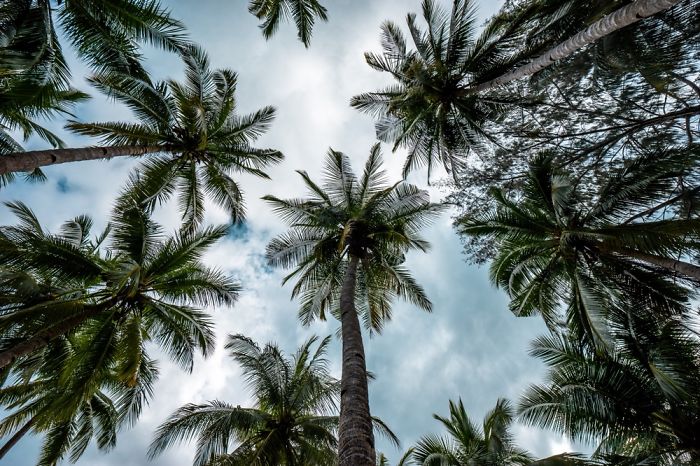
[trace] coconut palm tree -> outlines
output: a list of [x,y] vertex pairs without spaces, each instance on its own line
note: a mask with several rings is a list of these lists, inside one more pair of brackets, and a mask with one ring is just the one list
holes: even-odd
[[317,0],[251,0],[249,4],[249,11],[264,22],[260,26],[266,39],[271,38],[277,30],[282,20],[293,20],[297,28],[299,40],[307,47],[309,48],[313,27],[317,18],[327,22],[328,17],[326,8]]
[[[48,0],[6,0],[0,6],[0,156],[22,151],[20,144],[12,138],[11,133],[18,130],[24,133],[25,138],[36,133],[55,148],[64,147],[59,138],[36,122],[36,117],[49,117],[58,113],[67,114],[73,104],[87,98],[86,94],[77,91],[70,86],[70,72],[64,58],[55,23],[59,23],[63,35],[76,47],[78,55],[89,63],[95,71],[124,73],[148,81],[148,76],[142,66],[139,44],[147,43],[172,51],[182,51],[187,45],[184,27],[154,0],[85,1],[76,0],[52,2]],[[0,187],[15,178],[11,172],[0,170]],[[41,170],[35,167],[28,170],[30,180],[44,179]]]
[[186,77],[183,84],[175,81],[152,83],[132,76],[113,74],[91,78],[92,84],[105,93],[128,106],[140,121],[136,123],[117,122],[95,123],[70,122],[68,128],[80,134],[99,137],[106,146],[98,147],[21,152],[0,158],[0,174],[31,170],[45,165],[124,156],[148,156],[139,170],[138,187],[150,204],[166,200],[177,190],[185,228],[194,228],[204,217],[204,192],[229,212],[235,222],[244,218],[243,195],[237,182],[230,177],[230,173],[248,173],[263,178],[268,178],[263,168],[283,160],[280,151],[254,148],[250,145],[267,130],[274,117],[275,109],[266,107],[251,115],[237,116],[235,110],[236,74],[229,69],[210,71],[208,56],[200,49],[193,46],[184,51]]
[[700,345],[696,336],[689,329],[690,319],[660,319],[653,308],[646,308],[643,302],[622,312],[614,334],[615,350],[607,353],[596,352],[582,345],[568,334],[556,334],[540,338],[533,344],[532,353],[550,367],[545,383],[530,387],[519,402],[520,418],[529,424],[552,429],[571,438],[598,445],[594,456],[607,460],[605,464],[662,465],[697,464],[700,454],[700,399],[696,390],[700,379]]
[[[75,104],[87,99],[87,95],[70,87],[55,83],[38,84],[35,80],[19,78],[9,78],[5,81],[5,85],[0,91],[0,159],[6,155],[23,151],[21,144],[13,136],[13,132],[21,132],[26,140],[31,136],[36,134],[56,148],[65,147],[60,138],[37,122],[37,118],[51,117],[57,114],[68,115]],[[39,167],[25,173],[25,180],[30,181],[43,180],[44,176]],[[10,183],[16,178],[15,173],[1,173],[0,178],[0,188]]]
[[[46,433],[37,466],[54,466],[68,451],[72,460],[77,460],[83,453],[94,436],[98,441],[98,449],[107,450],[115,446],[118,415],[111,398],[100,390],[88,399],[73,398],[74,402],[69,416],[58,421],[56,416],[46,416],[53,404],[59,399],[65,400],[62,395],[66,392],[60,392],[55,388],[54,381],[42,379],[25,384],[7,387],[0,390],[0,399],[7,399],[6,408],[17,410],[2,420],[0,430],[5,434],[16,431],[0,451],[0,459],[26,434],[33,431],[34,435]],[[19,429],[12,429],[19,419],[29,418]]]
[[408,14],[407,23],[415,50],[410,50],[404,35],[394,22],[385,22],[382,26],[382,54],[365,53],[367,63],[378,71],[390,73],[397,82],[383,90],[358,95],[352,99],[351,106],[379,118],[376,126],[378,139],[394,145],[394,150],[402,146],[408,148],[408,155],[404,165],[404,177],[411,171],[423,165],[427,166],[429,179],[436,163],[442,163],[449,172],[458,168],[471,149],[477,147],[486,135],[483,128],[484,123],[496,118],[503,109],[504,97],[467,95],[467,91],[471,83],[492,75],[495,69],[505,69],[508,60],[505,52],[519,36],[516,26],[505,28],[502,22],[494,21],[477,37],[477,14],[474,0],[455,0],[450,14],[444,11],[431,0],[423,0],[423,17],[429,27],[423,32],[417,24],[415,14]]
[[444,417],[436,414],[432,416],[441,423],[448,433],[447,437],[433,435],[423,436],[413,448],[409,456],[413,464],[424,466],[457,466],[482,465],[486,466],[533,465],[551,466],[583,465],[584,463],[578,455],[562,454],[536,461],[532,454],[516,445],[511,430],[515,415],[511,402],[505,399],[498,399],[494,408],[486,414],[481,428],[468,417],[461,398],[458,403],[449,401],[450,417]]
[[[293,358],[287,358],[276,344],[268,344],[262,348],[250,339],[241,335],[230,336],[226,346],[235,361],[241,365],[244,377],[256,398],[255,408],[245,408],[218,401],[214,401],[199,405],[189,404],[176,411],[159,429],[148,453],[153,458],[174,444],[197,437],[197,451],[193,465],[238,465],[265,466],[288,465],[324,465],[335,464],[337,455],[336,433],[339,418],[334,415],[340,390],[340,383],[330,375],[325,354],[331,337],[325,338],[313,349],[319,338],[313,337],[302,344]],[[395,441],[395,436],[377,419],[375,425]]]
[[275,238],[267,247],[267,256],[271,265],[295,268],[283,281],[296,280],[292,295],[301,299],[300,319],[307,324],[316,318],[325,319],[329,311],[340,320],[343,346],[339,438],[340,466],[375,466],[375,453],[368,399],[367,374],[360,322],[361,316],[367,328],[378,332],[391,316],[391,301],[396,297],[407,299],[422,309],[431,310],[431,303],[403,265],[406,253],[415,249],[426,251],[429,245],[419,234],[419,230],[438,214],[443,206],[429,202],[428,193],[406,183],[387,184],[382,168],[379,144],[371,149],[363,175],[358,179],[353,172],[348,157],[342,153],[330,150],[326,159],[323,185],[315,184],[306,172],[299,171],[310,192],[309,198],[285,200],[272,196],[264,197],[291,228],[288,232]]
[[22,1],[7,1],[0,5],[0,74],[3,78],[32,69],[39,63],[43,62],[56,48],[52,45],[56,33],[51,28],[51,20],[37,4],[29,0]]
[[[13,132],[22,132],[25,139],[35,133],[55,147],[62,147],[62,142],[57,136],[36,122],[37,117],[48,117],[58,114],[68,114],[74,104],[86,99],[87,95],[72,88],[69,81],[70,74],[63,56],[53,45],[57,40],[55,33],[47,24],[50,20],[41,9],[30,1],[20,2],[7,1],[0,5],[0,85],[0,155],[23,151],[20,143],[13,138]],[[0,178],[0,187],[14,179],[13,174],[2,174]],[[30,173],[34,179],[41,177],[40,171],[36,170]]]
[[439,421],[449,434],[447,438],[434,435],[422,437],[414,447],[412,458],[416,464],[425,465],[465,466],[470,464],[489,465],[526,465],[532,463],[533,457],[527,451],[516,446],[510,429],[514,416],[513,408],[508,400],[499,399],[494,408],[484,417],[483,428],[479,428],[469,417],[460,398],[458,403],[449,401],[450,413],[449,418],[434,414],[434,418]]
[[[22,53],[0,54],[0,69],[10,66],[28,69],[40,61],[49,67],[54,59],[61,57],[61,43],[57,40],[56,25],[81,58],[96,72],[116,71],[146,79],[147,75],[141,64],[142,57],[139,45],[148,44],[173,52],[178,52],[188,44],[183,24],[172,18],[167,10],[156,0],[59,0],[55,2],[48,0],[7,0],[0,11],[0,23],[7,26],[2,35],[6,50]],[[29,27],[25,22],[29,17],[31,22]]]
[[86,332],[78,332],[67,337],[61,337],[51,343],[42,351],[32,357],[24,359],[13,369],[12,383],[0,389],[0,403],[7,413],[0,423],[0,436],[12,435],[0,450],[0,459],[29,432],[43,437],[43,444],[37,466],[54,466],[67,455],[73,463],[79,459],[93,439],[100,450],[107,451],[116,445],[117,430],[126,423],[133,422],[141,406],[152,392],[157,372],[153,361],[143,354],[138,376],[134,381],[127,383],[120,379],[116,371],[110,374],[103,380],[92,380],[88,383],[79,383],[72,377],[81,352],[89,346],[91,336]]
[[330,338],[325,338],[313,349],[319,338],[313,337],[302,344],[294,356],[288,359],[276,344],[267,344],[262,348],[252,340],[241,335],[230,335],[226,346],[233,359],[241,366],[243,375],[256,400],[255,406],[250,408],[235,406],[217,400],[198,405],[188,404],[177,410],[158,430],[149,451],[150,457],[155,457],[169,447],[183,441],[197,437],[197,450],[193,463],[198,466],[211,465],[250,465],[261,466],[284,465],[319,465],[332,463],[336,453],[336,437],[337,417],[333,416],[338,392],[338,382],[330,376],[325,355]]
[[[410,457],[414,449],[408,449],[404,454],[399,460],[396,466],[405,466],[409,465]],[[389,459],[382,453],[380,453],[377,458],[377,466],[390,466]]]
[[[562,59],[602,37],[649,16],[668,9],[681,0],[638,0],[591,24],[587,24],[585,29],[552,48],[549,42],[541,40],[526,40],[533,28],[539,31],[564,16],[566,10],[552,7],[553,3],[572,3],[544,0],[526,3],[516,12],[494,16],[486,25],[480,36],[476,37],[477,15],[474,1],[468,0],[453,0],[452,10],[449,14],[437,6],[433,0],[423,0],[423,16],[428,26],[426,33],[417,28],[415,14],[409,14],[407,23],[416,50],[409,50],[404,36],[397,25],[389,21],[382,25],[382,54],[365,53],[367,62],[374,69],[391,74],[397,83],[380,91],[361,94],[351,99],[353,107],[379,118],[376,127],[379,140],[409,149],[404,168],[404,176],[422,165],[427,165],[429,178],[435,164],[440,161],[449,173],[465,164],[472,149],[478,149],[484,139],[498,143],[484,131],[485,124],[498,118],[508,104],[518,103],[498,93],[499,88],[509,82],[529,76]],[[578,2],[578,10],[589,7]],[[533,27],[533,19],[543,20]]]
[[[566,0],[543,1],[534,1],[534,7],[526,8],[527,14],[533,18],[540,18],[542,13],[538,14],[534,10],[543,6],[545,11],[549,9],[549,15],[544,17],[550,20],[545,23],[545,27],[536,31],[541,34],[545,30],[550,32],[563,24],[572,10],[578,10],[582,15],[594,18],[604,16],[599,19],[588,24],[584,24],[584,29],[575,33],[564,41],[549,49],[527,63],[488,81],[476,84],[470,89],[470,93],[478,93],[534,74],[571,55],[590,44],[621,29],[664,11],[682,2],[682,0],[642,0],[617,2],[624,5],[613,11],[610,4],[615,2],[608,2],[602,5],[586,5]],[[575,23],[575,21],[569,21],[569,25]]]
[[[78,356],[71,376],[76,384],[101,379],[116,370],[121,379],[129,383],[137,379],[144,355],[143,346],[150,341],[155,343],[185,369],[191,370],[195,351],[199,351],[205,356],[213,350],[214,333],[209,315],[192,306],[230,305],[235,302],[240,287],[238,283],[218,271],[205,266],[200,261],[201,256],[209,247],[226,234],[226,227],[209,228],[189,233],[180,233],[164,238],[161,227],[151,220],[135,200],[128,209],[124,200],[112,216],[109,247],[102,253],[98,248],[105,235],[95,242],[89,241],[90,219],[83,216],[67,223],[59,234],[46,233],[31,210],[21,203],[7,204],[20,220],[19,225],[0,228],[0,258],[3,283],[0,288],[20,288],[0,301],[0,367],[5,367],[17,360],[32,355],[60,337],[78,332],[88,334],[88,340]],[[45,294],[31,298],[23,287],[27,282],[45,290]]]
[[608,338],[607,308],[622,304],[627,297],[642,294],[659,313],[678,313],[684,310],[689,290],[680,284],[700,281],[700,266],[681,260],[696,253],[700,219],[673,216],[673,210],[683,198],[673,194],[677,177],[686,174],[690,184],[697,182],[693,174],[697,172],[697,148],[693,151],[671,150],[665,153],[647,153],[614,174],[592,199],[586,186],[578,185],[564,172],[556,168],[552,155],[543,155],[533,161],[520,199],[511,199],[502,191],[491,191],[498,206],[495,210],[460,220],[459,227],[464,234],[495,239],[498,252],[491,266],[491,280],[510,294],[513,313],[524,316],[539,312],[551,328],[556,329],[561,323],[560,304],[567,303],[567,323],[576,334],[600,347],[605,346]]

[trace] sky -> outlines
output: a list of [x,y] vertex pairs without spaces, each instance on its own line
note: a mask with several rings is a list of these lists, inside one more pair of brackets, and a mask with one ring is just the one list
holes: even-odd
[[[156,427],[181,405],[218,399],[243,407],[253,402],[241,378],[240,370],[222,349],[227,334],[243,333],[261,344],[274,340],[289,355],[310,335],[335,335],[338,323],[334,320],[305,328],[296,320],[297,303],[290,300],[291,287],[280,286],[284,271],[268,268],[263,257],[267,242],[286,228],[260,198],[267,193],[285,198],[305,195],[295,169],[304,169],[317,179],[328,147],[347,153],[359,172],[375,139],[372,118],[349,108],[350,97],[389,84],[388,77],[370,69],[364,61],[363,52],[380,50],[379,27],[387,18],[405,26],[407,12],[420,12],[420,0],[325,0],[331,21],[317,25],[310,49],[305,49],[290,26],[283,26],[273,40],[265,41],[244,0],[168,0],[165,4],[187,25],[192,39],[207,49],[213,66],[238,71],[238,112],[249,113],[270,104],[278,109],[277,119],[257,146],[280,149],[286,161],[268,171],[272,181],[241,177],[249,213],[246,226],[237,228],[207,253],[206,262],[238,278],[245,287],[239,302],[231,309],[210,309],[217,326],[218,350],[206,360],[197,359],[192,373],[186,373],[163,357],[158,358],[161,374],[152,400],[135,427],[121,431],[116,448],[106,454],[91,447],[77,464],[97,466],[186,465],[193,459],[193,445],[184,444],[149,462],[145,454]],[[381,417],[403,441],[399,451],[380,438],[377,447],[394,461],[423,434],[442,432],[431,414],[448,414],[448,400],[461,398],[472,418],[479,422],[500,396],[516,400],[528,385],[542,381],[544,365],[528,355],[529,342],[546,330],[538,318],[517,318],[509,312],[507,296],[489,283],[487,268],[467,264],[448,212],[424,232],[433,247],[429,253],[408,255],[407,264],[432,301],[435,308],[431,315],[398,301],[393,318],[381,335],[365,336],[368,368],[377,377],[370,385],[371,414]],[[45,170],[49,180],[42,184],[16,183],[0,191],[0,201],[21,200],[33,208],[46,228],[55,231],[63,221],[84,213],[93,217],[98,227],[106,223],[114,199],[131,169],[139,163],[131,158],[55,166]],[[91,93],[95,99],[76,108],[76,118],[83,121],[115,121],[132,119],[128,110],[103,99],[82,80],[87,69],[72,59],[76,87]],[[515,430],[520,445],[540,456],[576,449],[564,439],[550,432],[519,426]],[[148,49],[148,70],[158,79],[182,76],[182,66],[174,56]],[[30,466],[36,463],[40,446],[39,438],[25,438],[1,463],[6,466]],[[383,151],[390,178],[399,180],[403,154],[384,145]],[[156,212],[156,218],[172,232],[180,225],[176,206],[170,203]],[[59,132],[69,146],[96,145],[95,141],[62,132],[61,121],[47,125]],[[336,337],[328,353],[335,376],[340,377],[340,344]],[[478,11],[484,21],[499,8],[501,0],[481,0]],[[205,221],[215,224],[226,223],[226,213],[209,204]],[[0,225],[15,223],[8,210],[0,205]],[[418,172],[408,180],[425,188],[426,174]],[[430,187],[434,201],[446,194]],[[28,148],[44,147],[41,142],[31,140]]]

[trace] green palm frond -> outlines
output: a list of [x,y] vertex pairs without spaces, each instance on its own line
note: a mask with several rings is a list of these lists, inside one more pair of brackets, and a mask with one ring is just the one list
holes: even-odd
[[249,11],[259,19],[263,21],[260,27],[266,39],[270,39],[274,35],[282,21],[289,20],[293,21],[297,29],[299,40],[307,47],[309,47],[313,28],[317,19],[324,21],[328,21],[327,10],[318,0],[251,0],[249,6]]
[[[13,356],[4,363],[9,383],[0,393],[0,404],[11,413],[0,424],[0,430],[9,433],[20,430],[24,422],[32,420],[31,430],[45,438],[41,462],[51,464],[64,457],[77,460],[93,440],[101,450],[114,447],[117,429],[124,424],[133,425],[153,395],[153,387],[158,375],[156,361],[147,355],[146,346],[153,344],[183,368],[191,372],[195,354],[210,355],[214,348],[213,320],[203,307],[213,305],[229,306],[236,302],[240,284],[218,270],[205,266],[201,261],[204,253],[226,234],[227,228],[213,227],[166,236],[139,203],[123,195],[105,232],[91,240],[92,219],[81,215],[63,225],[57,234],[46,231],[32,211],[21,203],[7,205],[20,219],[16,226],[0,227],[0,252],[3,262],[0,272],[0,354]],[[42,382],[46,388],[38,391],[26,383]]]
[[502,191],[491,191],[496,208],[458,221],[460,231],[467,235],[495,240],[498,250],[490,269],[491,280],[511,297],[511,310],[518,316],[541,314],[550,329],[557,330],[565,322],[574,333],[598,348],[609,347],[609,332],[617,308],[624,309],[632,297],[641,296],[659,312],[668,315],[683,313],[690,294],[689,288],[677,280],[676,266],[686,267],[685,281],[698,279],[692,272],[694,266],[683,261],[686,257],[691,258],[697,248],[700,224],[694,219],[652,216],[645,218],[638,213],[653,211],[656,205],[663,205],[676,178],[683,173],[691,173],[698,165],[693,149],[689,152],[670,150],[661,154],[649,154],[630,163],[619,172],[614,173],[593,197],[584,194],[584,187],[574,183],[569,175],[555,167],[553,154],[542,154],[531,162],[529,172],[519,197],[512,198]]
[[483,150],[483,141],[491,140],[484,128],[486,123],[495,119],[504,111],[503,105],[508,99],[471,95],[468,91],[470,86],[495,70],[502,69],[515,59],[503,51],[516,44],[522,32],[504,26],[501,22],[493,22],[477,37],[477,13],[475,1],[467,0],[454,0],[449,12],[432,0],[423,0],[422,5],[422,17],[427,27],[424,32],[418,25],[415,14],[408,14],[407,25],[414,50],[408,50],[408,41],[399,27],[390,21],[381,25],[382,54],[365,53],[366,61],[373,69],[391,74],[396,83],[380,91],[361,94],[352,98],[352,106],[375,117],[377,135],[380,140],[392,144],[394,148],[405,147],[409,151],[404,166],[404,176],[423,166],[427,167],[428,179],[440,163],[450,173],[456,172],[466,163],[471,150]]
[[362,175],[358,178],[353,171],[348,157],[344,153],[329,150],[323,170],[324,182],[317,185],[305,172],[299,172],[309,191],[309,197],[302,199],[282,199],[272,196],[264,197],[278,215],[291,227],[289,231],[272,240],[267,248],[267,258],[271,265],[295,269],[284,279],[297,281],[292,294],[301,298],[300,319],[307,324],[318,318],[325,319],[327,312],[336,313],[342,279],[349,255],[361,258],[356,289],[356,305],[368,328],[379,332],[391,315],[391,302],[396,298],[405,299],[423,309],[430,310],[431,304],[424,291],[402,265],[406,253],[413,250],[427,251],[429,245],[419,234],[420,229],[430,224],[444,209],[443,205],[431,203],[427,192],[405,183],[387,184],[378,145],[372,148]]
[[269,179],[266,169],[284,158],[278,150],[256,148],[251,145],[266,132],[275,116],[274,107],[265,107],[253,114],[240,116],[236,114],[235,90],[237,76],[232,70],[212,70],[206,53],[195,45],[180,49],[185,65],[185,78],[182,82],[170,81],[153,83],[147,78],[125,73],[113,73],[94,76],[89,82],[107,96],[126,105],[138,119],[137,123],[108,122],[86,123],[71,121],[66,125],[68,129],[79,134],[100,138],[103,144],[151,147],[153,154],[131,176],[125,196],[135,198],[147,210],[176,196],[183,220],[183,231],[191,232],[203,222],[206,196],[228,212],[234,222],[245,220],[245,208],[242,190],[231,175],[242,173]]
[[[313,465],[330,464],[334,462],[336,443],[335,433],[339,419],[331,414],[336,411],[339,394],[339,382],[330,376],[328,362],[325,355],[331,337],[319,341],[315,336],[303,343],[292,357],[286,357],[275,344],[260,345],[243,335],[230,335],[226,346],[232,357],[241,367],[245,379],[256,400],[255,407],[246,408],[215,400],[200,405],[188,404],[177,410],[158,430],[148,453],[153,458],[174,445],[196,439],[197,449],[193,465],[239,465],[308,464]],[[381,422],[380,427],[388,430]]]

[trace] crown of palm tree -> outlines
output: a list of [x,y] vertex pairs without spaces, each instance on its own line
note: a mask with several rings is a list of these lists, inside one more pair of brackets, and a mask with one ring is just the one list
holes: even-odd
[[37,466],[54,466],[67,455],[73,463],[80,458],[93,439],[100,450],[107,451],[116,445],[118,428],[132,420],[151,392],[157,373],[153,361],[143,354],[138,380],[132,384],[124,384],[114,373],[101,380],[86,384],[76,383],[72,376],[76,360],[90,337],[84,333],[79,332],[68,337],[62,337],[52,343],[41,353],[22,360],[14,369],[14,381],[0,390],[0,403],[8,413],[0,422],[0,435],[7,436],[14,434],[3,448],[0,457],[4,456],[23,436],[30,432],[43,437],[43,444]]
[[155,456],[174,444],[197,438],[197,450],[193,465],[244,465],[259,466],[288,465],[331,465],[336,454],[336,439],[337,417],[333,415],[336,409],[339,390],[339,382],[330,376],[325,352],[330,341],[328,337],[319,342],[314,351],[313,345],[319,341],[315,336],[303,343],[294,356],[288,359],[276,344],[267,344],[262,348],[246,336],[230,336],[226,346],[232,357],[241,367],[246,381],[256,400],[255,407],[244,408],[219,401],[212,401],[201,405],[188,404],[179,409],[158,429],[149,454]]
[[483,128],[484,123],[497,117],[507,102],[502,98],[485,95],[474,95],[467,92],[472,84],[498,75],[505,66],[530,50],[524,50],[512,56],[509,51],[518,38],[517,27],[497,19],[489,23],[480,36],[476,38],[477,16],[474,2],[470,0],[455,0],[450,13],[445,12],[431,0],[423,0],[423,18],[428,25],[426,33],[417,26],[415,14],[408,14],[407,24],[415,50],[409,50],[404,35],[396,24],[389,22],[382,24],[382,55],[365,53],[367,63],[376,70],[390,73],[397,83],[381,91],[362,94],[351,99],[353,107],[379,118],[376,127],[379,140],[409,149],[404,166],[404,175],[423,165],[427,165],[429,178],[436,163],[442,163],[448,172],[460,168],[471,148],[478,148],[486,134]]
[[516,315],[540,313],[552,329],[561,325],[560,304],[567,303],[567,324],[582,338],[599,346],[604,345],[608,337],[607,313],[610,306],[624,305],[625,297],[643,295],[658,312],[684,312],[688,290],[674,281],[676,266],[687,273],[678,278],[695,278],[696,266],[679,261],[676,257],[696,251],[700,222],[694,218],[673,218],[672,210],[682,197],[672,195],[678,175],[685,174],[691,184],[695,182],[696,151],[671,150],[663,154],[647,154],[630,163],[607,182],[593,199],[587,199],[568,176],[554,167],[552,156],[543,155],[533,162],[520,199],[512,201],[502,191],[491,191],[499,207],[493,211],[460,220],[460,228],[465,234],[495,238],[499,250],[491,266],[491,279],[511,295],[511,308]]
[[534,459],[533,455],[516,445],[511,429],[515,418],[515,413],[511,403],[505,399],[498,399],[494,408],[485,415],[482,426],[476,425],[467,414],[461,399],[457,403],[449,401],[450,417],[444,417],[436,414],[432,415],[447,430],[448,436],[427,435],[421,438],[415,446],[410,449],[401,464],[405,461],[422,466],[465,466],[472,465],[495,466],[513,466],[517,465],[540,466],[582,466],[589,464],[578,455],[566,453],[540,459]]
[[264,20],[260,26],[264,36],[268,39],[274,35],[282,21],[290,19],[294,22],[297,28],[299,40],[303,42],[306,47],[310,46],[311,37],[316,18],[326,21],[328,20],[327,12],[326,8],[321,5],[318,0],[251,0],[249,4],[249,11],[259,19]]
[[164,201],[177,191],[185,228],[195,228],[203,218],[205,193],[230,214],[233,221],[241,221],[245,214],[242,192],[237,182],[230,177],[231,173],[247,173],[263,178],[269,178],[264,169],[271,164],[279,163],[283,157],[279,151],[268,149],[256,149],[250,145],[267,130],[276,113],[273,107],[266,107],[250,115],[240,116],[235,114],[236,74],[228,69],[210,71],[208,56],[200,49],[193,46],[183,52],[186,76],[184,83],[173,81],[153,83],[130,76],[113,74],[91,78],[91,83],[106,94],[127,105],[140,121],[136,123],[111,122],[101,123],[89,123],[69,122],[68,128],[80,134],[99,137],[107,144],[119,146],[146,146],[162,154],[149,156],[133,179],[133,183],[149,206]]
[[[72,105],[87,98],[87,95],[72,88],[69,81],[70,74],[60,48],[56,47],[57,37],[50,25],[51,20],[46,11],[31,1],[8,1],[0,5],[0,41],[4,46],[0,48],[0,155],[22,151],[21,145],[10,134],[15,131],[23,133],[25,139],[35,133],[55,147],[62,147],[62,141],[54,134],[36,122],[36,118],[52,116],[57,113],[68,114]],[[0,187],[12,181],[15,176],[3,173],[0,177]],[[41,172],[37,170],[29,174],[31,179],[41,178]]]
[[428,466],[433,465],[465,466],[469,464],[490,465],[523,465],[531,463],[532,457],[528,452],[515,446],[513,437],[509,430],[513,421],[514,411],[509,401],[499,398],[494,409],[487,413],[483,422],[483,428],[479,428],[469,417],[461,400],[457,403],[450,401],[450,418],[437,415],[432,416],[447,430],[449,437],[443,437],[432,435],[421,438],[414,448],[411,457],[416,464]]
[[330,150],[326,159],[323,185],[315,184],[306,172],[298,171],[309,190],[309,198],[284,200],[273,196],[264,197],[290,227],[289,231],[273,240],[267,248],[267,257],[272,265],[296,268],[283,281],[297,279],[292,294],[301,298],[300,318],[307,324],[316,318],[325,319],[327,311],[336,312],[339,301],[341,284],[350,255],[360,259],[356,299],[359,314],[363,316],[367,328],[379,331],[391,315],[391,300],[395,297],[402,297],[428,311],[432,305],[403,264],[406,252],[416,249],[427,252],[429,245],[418,232],[442,211],[444,206],[430,202],[428,193],[406,183],[387,184],[382,168],[379,144],[372,148],[362,176],[358,179],[352,170],[348,157],[342,153]]
[[602,353],[588,349],[569,335],[559,334],[539,338],[533,345],[531,354],[543,360],[550,368],[546,383],[530,387],[521,399],[519,409],[521,418],[529,424],[553,429],[572,439],[599,444],[593,457],[606,460],[608,464],[649,464],[666,465],[695,464],[700,456],[700,401],[697,394],[697,387],[700,380],[700,346],[696,335],[689,330],[690,319],[663,319],[642,300],[637,300],[633,306],[621,312],[613,334],[615,345],[614,351]]
[[[202,253],[225,234],[226,227],[208,228],[192,233],[181,233],[164,238],[160,229],[135,202],[131,209],[118,211],[113,215],[106,252],[97,248],[107,235],[94,242],[88,241],[90,222],[85,216],[67,223],[60,234],[45,233],[33,213],[21,204],[8,205],[20,218],[19,225],[0,229],[0,254],[5,288],[18,288],[3,304],[0,326],[3,336],[0,345],[5,366],[41,351],[52,341],[64,335],[77,334],[82,339],[81,350],[71,361],[70,373],[72,381],[79,386],[101,383],[105,378],[116,377],[125,384],[136,386],[148,359],[144,350],[146,343],[153,342],[185,369],[191,370],[195,351],[207,356],[213,349],[214,333],[209,315],[196,307],[201,306],[234,304],[240,285],[217,270],[206,267],[200,261]],[[22,289],[27,275],[30,283],[44,284],[46,276],[52,278],[44,295],[30,300]],[[134,405],[134,419],[141,406]]]
[[3,67],[10,65],[15,69],[26,70],[40,62],[53,67],[52,61],[61,57],[61,44],[57,39],[55,27],[57,23],[62,33],[75,49],[79,57],[85,60],[97,72],[115,71],[145,78],[146,74],[141,64],[140,44],[149,44],[173,52],[178,52],[188,44],[184,26],[178,21],[173,19],[157,0],[58,0],[54,6],[49,0],[7,0],[0,9],[0,23],[8,26],[3,32],[4,43],[9,45],[3,48]]

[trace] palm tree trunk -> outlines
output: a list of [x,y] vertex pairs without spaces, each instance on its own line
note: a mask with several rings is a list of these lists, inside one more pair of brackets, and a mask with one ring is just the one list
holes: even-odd
[[638,0],[633,3],[621,8],[597,21],[584,30],[558,45],[532,61],[514,70],[494,79],[468,89],[466,93],[471,94],[482,92],[518,79],[532,75],[551,65],[557,61],[567,57],[584,47],[611,33],[641,20],[670,8],[683,0]]
[[31,418],[28,422],[9,439],[0,449],[0,459],[2,459],[30,430],[34,423],[34,418]]
[[150,146],[116,146],[75,148],[44,150],[21,152],[0,156],[0,175],[16,172],[28,172],[45,166],[73,162],[104,159],[122,156],[138,156],[167,150],[163,146],[154,145]]
[[615,250],[615,252],[664,269],[679,273],[700,283],[700,266],[674,259],[655,255],[641,252],[631,249],[621,248]]
[[342,342],[342,361],[341,396],[339,426],[339,466],[372,466],[376,464],[372,423],[369,407],[367,375],[364,349],[359,319],[355,307],[355,297],[356,277],[359,260],[356,256],[351,255],[343,281],[340,299]]
[[67,333],[76,328],[88,319],[98,314],[104,310],[107,304],[92,307],[85,311],[68,318],[49,328],[41,331],[32,337],[0,353],[0,369],[5,367],[14,362],[17,358],[31,353],[45,346],[58,337]]

